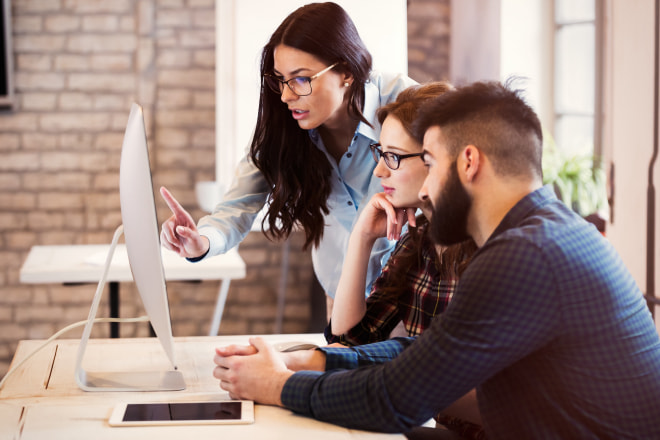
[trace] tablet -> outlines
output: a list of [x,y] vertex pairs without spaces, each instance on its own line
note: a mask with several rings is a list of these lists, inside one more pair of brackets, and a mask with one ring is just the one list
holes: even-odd
[[215,424],[249,424],[254,422],[254,406],[252,401],[197,401],[195,402],[164,402],[142,403],[120,403],[114,409],[109,420],[109,425],[118,427],[127,426],[151,426]]

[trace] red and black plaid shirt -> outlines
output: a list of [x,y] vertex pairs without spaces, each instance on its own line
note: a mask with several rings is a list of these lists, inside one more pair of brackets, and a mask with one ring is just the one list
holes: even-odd
[[409,336],[419,335],[429,326],[433,317],[444,311],[455,289],[457,279],[441,279],[438,270],[438,257],[430,240],[425,235],[422,244],[422,258],[412,266],[407,275],[407,281],[404,292],[396,298],[384,295],[383,291],[386,282],[385,275],[390,269],[390,265],[401,251],[413,245],[410,234],[405,234],[398,242],[383,271],[373,284],[370,296],[366,299],[367,305],[366,313],[362,320],[344,335],[331,335],[329,324],[324,332],[328,343],[339,342],[346,345],[360,345],[388,339],[393,329],[402,321]]

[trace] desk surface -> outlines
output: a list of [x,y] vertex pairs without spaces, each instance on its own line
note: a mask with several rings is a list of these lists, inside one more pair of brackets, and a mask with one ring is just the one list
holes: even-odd
[[[175,352],[187,386],[187,390],[171,392],[83,392],[74,382],[74,366],[79,340],[63,340],[53,342],[31,359],[9,378],[0,392],[0,438],[11,438],[23,440],[50,438],[82,439],[87,440],[147,438],[174,439],[186,438],[205,439],[273,439],[277,440],[310,439],[403,439],[402,435],[383,434],[352,430],[297,415],[286,409],[255,404],[255,423],[250,425],[151,427],[109,427],[108,419],[116,403],[124,401],[140,402],[159,401],[228,400],[228,394],[219,388],[218,381],[212,377],[214,347],[233,343],[246,344],[249,336],[219,336],[175,338]],[[130,339],[94,339],[89,341],[83,366],[90,371],[156,370],[169,368],[167,359],[157,340],[153,338]],[[319,334],[304,335],[268,335],[263,337],[272,342],[299,340],[323,344],[323,336]],[[21,341],[14,356],[14,365],[39,345],[42,341]]]
[[[58,245],[56,246],[33,246],[20,271],[20,282],[25,283],[61,283],[98,282],[101,277],[110,245]],[[162,249],[163,265],[166,280],[208,280],[245,278],[246,265],[235,248],[225,254],[193,263],[166,249]],[[108,281],[133,281],[124,243],[120,244],[116,248],[108,275]]]

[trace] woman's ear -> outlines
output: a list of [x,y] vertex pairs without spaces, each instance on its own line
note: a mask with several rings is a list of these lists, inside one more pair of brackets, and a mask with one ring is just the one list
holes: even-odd
[[342,76],[342,82],[344,86],[348,88],[348,87],[353,86],[352,85],[354,81],[354,77],[353,75],[344,63],[341,64]]

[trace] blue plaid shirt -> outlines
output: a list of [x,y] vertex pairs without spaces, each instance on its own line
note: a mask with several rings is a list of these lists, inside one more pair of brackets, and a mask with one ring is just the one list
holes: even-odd
[[506,216],[482,248],[478,250],[464,274],[446,311],[418,338],[403,338],[352,348],[326,348],[326,372],[297,372],[287,381],[281,395],[284,405],[292,410],[344,426],[379,431],[400,432],[425,422],[475,386],[488,439],[565,438],[660,438],[660,340],[642,294],[613,247],[593,227],[560,203],[548,186],[525,197]]

